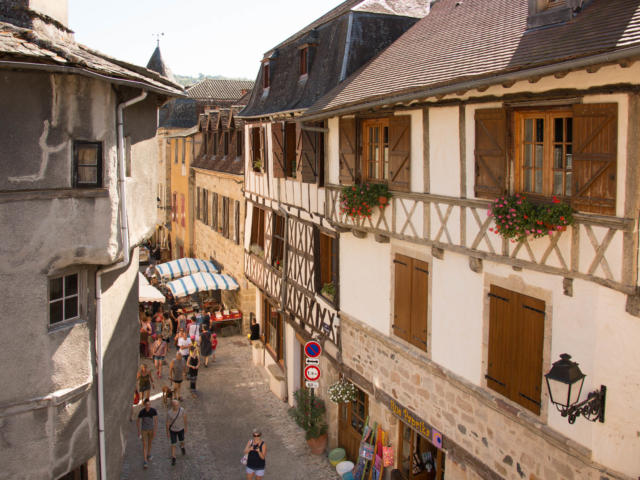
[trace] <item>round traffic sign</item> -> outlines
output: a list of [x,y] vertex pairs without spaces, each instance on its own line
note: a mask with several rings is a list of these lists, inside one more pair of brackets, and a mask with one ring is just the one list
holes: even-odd
[[317,381],[320,377],[320,368],[314,365],[309,365],[305,368],[304,373],[305,379],[309,381]]
[[305,344],[304,350],[307,357],[314,358],[318,357],[321,353],[322,349],[319,343],[315,341],[310,341]]

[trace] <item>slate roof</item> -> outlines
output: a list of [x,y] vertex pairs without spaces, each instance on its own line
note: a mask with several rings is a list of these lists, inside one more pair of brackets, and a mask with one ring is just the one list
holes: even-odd
[[211,171],[231,174],[236,175],[243,175],[244,171],[244,159],[242,155],[232,157],[228,156],[224,157],[215,157],[212,155],[203,155],[192,163],[192,167]]
[[28,64],[29,68],[36,68],[40,65],[53,68],[59,67],[62,72],[66,67],[68,72],[98,76],[109,82],[144,86],[151,90],[165,95],[176,96],[182,96],[183,91],[182,87],[151,70],[121,61],[91,49],[72,40],[49,37],[39,31],[29,28],[19,27],[7,22],[0,22],[0,61]]
[[640,3],[636,0],[592,0],[570,22],[526,31],[528,9],[526,0],[441,0],[433,4],[431,12],[355,75],[323,97],[306,112],[308,116],[404,94],[409,98],[413,92],[416,98],[424,97],[430,90],[475,79],[489,78],[499,74],[519,71],[569,60],[640,45]]
[[170,100],[159,109],[159,120],[158,124],[160,128],[190,128],[196,125],[198,117],[197,103],[191,99],[180,98]]
[[187,95],[191,98],[195,99],[218,100],[238,100],[244,95],[243,91],[250,91],[253,87],[254,81],[211,79],[205,79],[192,86],[187,89]]
[[162,57],[161,52],[159,46],[157,46],[147,64],[146,68],[156,72],[175,83],[177,83],[171,71],[164,61]]
[[[382,50],[388,46],[429,10],[429,0],[347,0],[286,40],[267,53],[269,60],[270,86],[267,94],[263,87],[263,67],[259,71],[247,107],[240,113],[243,118],[255,118],[281,112],[303,111]],[[309,48],[308,75],[302,78],[299,73],[299,47],[308,43],[315,44]]]

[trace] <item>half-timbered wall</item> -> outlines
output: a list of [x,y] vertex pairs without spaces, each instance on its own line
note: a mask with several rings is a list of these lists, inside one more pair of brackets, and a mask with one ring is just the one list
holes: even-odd
[[[616,479],[634,475],[640,464],[633,451],[640,447],[640,420],[627,415],[634,408],[630,401],[640,378],[635,345],[640,339],[637,303],[638,273],[638,155],[640,144],[636,131],[640,107],[638,93],[593,92],[577,96],[583,104],[616,104],[617,112],[615,216],[578,212],[573,228],[542,238],[513,244],[488,230],[493,226],[488,211],[490,201],[475,195],[476,110],[512,106],[498,96],[528,92],[533,94],[556,88],[576,88],[567,78],[592,88],[614,79],[613,72],[633,84],[631,71],[640,72],[636,64],[632,68],[604,67],[602,76],[575,71],[562,78],[535,79],[517,85],[453,95],[420,110],[398,110],[394,113],[412,115],[411,192],[395,191],[387,207],[367,219],[355,221],[340,212],[339,196],[345,177],[340,167],[341,119],[329,118],[326,218],[340,233],[341,266],[340,303],[342,317],[358,320],[350,324],[354,353],[342,354],[346,365],[380,388],[385,389],[440,427],[473,455],[487,448],[499,459],[495,462],[482,454],[489,468],[504,478],[521,477],[519,459],[526,461],[533,445],[503,440],[491,451],[491,438],[482,440],[466,420],[483,417],[483,410],[462,402],[450,405],[435,398],[431,388],[444,377],[448,386],[461,382],[469,388],[475,400],[492,396],[500,419],[479,422],[494,431],[535,431],[543,445],[569,465],[556,464],[559,478],[586,478],[585,465],[594,479],[599,469]],[[541,350],[542,373],[547,372],[562,352],[570,353],[587,376],[582,397],[602,384],[608,387],[605,423],[592,424],[581,419],[571,426],[551,405],[542,375],[538,386],[541,396],[539,416],[487,387],[487,373],[489,353],[490,291],[495,286],[538,300],[543,309],[542,341],[535,346]],[[428,350],[424,353],[393,334],[394,284],[393,255],[408,255],[429,264]],[[394,365],[379,353],[400,350],[429,366],[408,377],[395,374]],[[383,340],[374,353],[354,346],[375,337]],[[549,470],[526,468],[522,469],[540,478],[554,478]],[[514,174],[510,166],[504,184],[513,191]],[[369,366],[381,364],[380,374],[368,371]],[[431,366],[440,373],[429,374]]]

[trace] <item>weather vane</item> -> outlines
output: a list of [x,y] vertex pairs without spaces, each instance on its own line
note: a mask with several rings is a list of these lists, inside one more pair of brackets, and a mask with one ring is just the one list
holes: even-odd
[[164,33],[162,32],[160,33],[156,33],[152,34],[156,39],[157,43],[157,47],[159,47],[159,43],[161,35],[162,36],[164,36]]

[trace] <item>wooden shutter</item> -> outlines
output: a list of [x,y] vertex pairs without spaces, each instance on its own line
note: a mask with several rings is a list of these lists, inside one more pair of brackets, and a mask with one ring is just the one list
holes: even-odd
[[410,341],[411,320],[411,258],[397,254],[394,260],[395,282],[394,318],[393,325],[393,330],[395,335],[407,341]]
[[262,163],[262,171],[266,173],[267,171],[267,158],[265,153],[266,149],[264,130],[263,126],[259,126],[259,159]]
[[357,150],[356,135],[356,122],[355,118],[341,118],[339,122],[339,158],[340,180],[340,184],[353,184],[356,180],[356,154]]
[[229,223],[230,225],[229,218],[230,218],[229,211],[229,198],[224,196],[223,201],[223,216],[224,220],[223,227],[223,233],[224,237],[228,239],[229,237]]
[[502,109],[482,109],[476,111],[475,116],[476,137],[475,142],[475,196],[481,198],[495,198],[506,193],[507,165],[507,134],[506,111]]
[[202,210],[201,212],[202,216],[202,220],[207,226],[209,223],[209,199],[208,190],[204,189],[202,189]]
[[211,225],[212,229],[217,230],[218,226],[218,195],[217,193],[213,193],[212,197],[212,218]]
[[545,302],[525,295],[517,294],[518,300],[516,307],[517,320],[513,326],[517,326],[517,331],[512,335],[517,336],[517,348],[513,348],[515,373],[512,382],[514,388],[511,399],[537,414],[540,414],[542,375],[542,363],[544,332]]
[[273,164],[273,176],[276,178],[284,178],[285,176],[284,142],[284,122],[276,122],[272,124],[272,134]]
[[389,188],[395,190],[410,191],[411,137],[411,116],[403,115],[405,116],[393,116],[389,118]]
[[429,265],[422,261],[416,259],[412,259],[411,282],[411,343],[426,351],[427,347],[428,293],[428,287]]
[[492,285],[489,293],[490,301],[489,340],[488,350],[487,385],[492,389],[505,396],[509,397],[511,372],[515,367],[511,361],[511,342],[513,318],[512,318],[514,298],[510,291]]
[[300,124],[296,124],[297,141],[296,154],[296,165],[303,183],[315,183],[317,174],[316,158],[317,144],[317,137],[316,133],[301,128]]
[[237,199],[234,203],[234,233],[235,237],[234,239],[236,244],[240,245],[240,203]]
[[197,187],[196,192],[197,192],[196,205],[196,219],[201,220],[201,191],[200,187]]
[[248,131],[249,132],[248,145],[248,152],[247,157],[249,161],[248,169],[251,171],[253,170],[254,154],[254,131],[252,126]]
[[618,114],[617,104],[578,104],[573,107],[574,116],[573,123],[573,186],[572,205],[578,210],[615,216],[616,196],[617,151],[617,120]]

